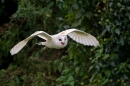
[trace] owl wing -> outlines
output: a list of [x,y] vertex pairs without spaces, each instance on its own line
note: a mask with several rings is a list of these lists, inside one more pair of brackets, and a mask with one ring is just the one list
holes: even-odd
[[100,46],[99,42],[98,41],[95,37],[90,34],[80,30],[74,29],[69,29],[64,31],[63,31],[58,34],[60,34],[67,35],[74,40],[79,43],[84,44],[82,45],[95,46]]
[[21,41],[13,47],[10,51],[11,55],[17,54],[27,43],[27,42],[36,36],[37,36],[46,40],[49,40],[53,38],[50,36],[50,35],[43,31],[37,31],[25,39]]

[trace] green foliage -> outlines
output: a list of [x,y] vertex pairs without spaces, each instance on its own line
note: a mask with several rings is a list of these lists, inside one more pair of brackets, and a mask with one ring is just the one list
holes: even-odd
[[21,50],[18,54],[14,56],[14,62],[10,64],[10,65],[5,71],[4,69],[0,71],[0,83],[4,86],[16,86],[21,85],[30,86],[28,85],[35,86],[85,86],[130,86],[130,57],[129,53],[130,51],[130,29],[129,31],[130,25],[130,1],[128,0],[83,0],[76,0],[72,1],[66,0],[67,1],[59,0],[27,0],[19,0],[18,3],[18,10],[13,15],[5,33],[1,37],[0,41],[1,47],[0,49],[3,54],[0,54],[0,58],[9,56],[9,50],[18,42],[22,40],[34,32],[38,30],[42,30],[47,32],[53,34],[57,33],[65,29],[72,28],[76,28],[87,32],[93,35],[98,39],[100,43],[100,47],[96,47],[96,48],[88,46],[84,46],[78,43],[76,43],[71,40],[66,48],[60,50],[52,49],[41,48],[41,46],[36,46],[35,43],[41,41],[41,39],[35,38],[28,43],[26,47]]
[[[95,56],[97,58],[92,59],[92,62],[95,66],[94,67],[89,69],[93,69],[95,67],[98,71],[94,72],[93,78],[91,79],[92,83],[97,83],[103,85],[110,83],[108,84],[111,85],[128,85],[130,84],[128,76],[129,77],[130,74],[129,71],[130,69],[129,67],[130,63],[129,65],[130,58],[129,60],[130,55],[129,54],[128,55],[130,42],[129,37],[130,33],[129,26],[129,15],[130,17],[129,8],[130,2],[127,0],[121,1],[123,0],[118,1],[114,0],[112,0],[108,2],[106,0],[102,0],[105,2],[102,2],[97,5],[97,9],[94,11],[98,12],[95,14],[97,18],[99,18],[100,21],[99,22],[100,26],[103,27],[102,31],[101,36],[103,39],[104,40],[100,40],[101,46],[99,50],[97,50]],[[105,7],[101,8],[102,4]],[[98,80],[100,77],[100,81],[98,81]],[[97,80],[95,80],[96,79],[97,77]],[[118,5],[115,5],[116,4]]]

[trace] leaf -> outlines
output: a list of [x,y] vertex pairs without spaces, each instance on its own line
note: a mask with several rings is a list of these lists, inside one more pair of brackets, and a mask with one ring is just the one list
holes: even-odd
[[106,27],[107,31],[110,31],[110,25],[107,25]]
[[49,8],[53,6],[54,4],[55,3],[51,1],[47,6]]
[[111,73],[110,74],[110,70],[105,70],[105,74],[107,77],[108,78],[109,78]]
[[111,62],[110,65],[115,66],[115,62]]
[[79,7],[77,3],[75,3],[71,6],[74,7],[76,9],[80,8]]
[[67,2],[64,2],[62,5],[63,8],[67,7]]
[[103,0],[103,3],[106,3],[107,1],[108,0]]
[[78,74],[80,70],[80,67],[76,67],[75,70],[76,74]]
[[124,45],[124,40],[122,36],[120,39],[121,46],[122,45]]
[[75,55],[75,51],[76,53],[75,48],[76,48],[74,44],[72,44],[68,49],[68,51],[70,59],[73,59]]
[[82,15],[82,11],[81,10],[76,14],[75,19],[76,19],[80,18]]
[[50,73],[51,70],[51,64],[52,62],[51,61],[47,61],[46,64],[47,68]]
[[113,3],[114,2],[110,2],[109,5],[109,7],[112,7]]
[[98,64],[94,67],[99,70],[99,68],[100,68]]
[[12,18],[17,18],[17,14],[13,14]]
[[92,12],[91,11],[87,11],[89,12],[86,12],[86,17],[90,20],[92,16]]
[[104,36],[107,31],[107,29],[106,29],[102,31],[101,36]]
[[130,10],[130,7],[127,7],[128,10]]
[[75,21],[72,25],[72,27],[76,27],[80,25],[81,25],[82,21],[82,17],[81,19]]
[[63,63],[60,63],[58,67],[59,71],[61,72],[64,65]]
[[109,56],[109,54],[105,54],[103,58],[104,60],[108,58]]
[[50,0],[46,0],[46,3],[50,2]]
[[129,78],[125,73],[123,76],[123,79],[129,79]]
[[114,16],[117,16],[117,12],[114,12]]
[[93,69],[95,65],[91,65],[93,66],[90,66],[88,72],[89,72]]
[[92,82],[94,78],[97,74],[96,71],[92,76],[89,81]]
[[55,81],[61,81],[65,80],[66,77],[65,76],[61,76]]
[[96,53],[95,57],[96,55],[96,59],[97,58],[101,57],[101,53]]
[[6,1],[5,0],[1,0],[2,4]]
[[67,69],[66,67],[62,72],[62,74],[67,74],[69,71],[68,67]]
[[117,29],[114,31],[119,35],[120,35],[120,31],[121,30]]
[[69,85],[74,86],[74,80],[73,76],[69,76],[69,78],[67,80],[68,84],[71,84]]
[[62,4],[60,3],[59,2],[58,6],[61,10],[62,8]]
[[110,79],[106,79],[102,82],[101,86],[104,86],[109,80]]
[[59,60],[55,60],[53,66],[54,71],[56,72],[57,68],[58,70]]

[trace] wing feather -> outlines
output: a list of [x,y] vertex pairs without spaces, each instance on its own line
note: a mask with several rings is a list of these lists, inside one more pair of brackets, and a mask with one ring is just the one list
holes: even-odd
[[93,42],[94,45],[97,46],[99,45],[99,42],[95,39],[97,38],[90,36],[92,37],[90,37]]
[[84,36],[84,46],[86,42],[86,45],[89,45],[89,43],[87,39],[86,41]]
[[86,42],[86,45],[88,45],[88,41],[84,39],[86,38],[84,36],[83,40],[84,38],[83,42],[84,40],[84,46],[85,44]]
[[89,37],[88,37],[90,44],[89,42],[90,46],[94,45],[94,44],[91,38]]
[[33,38],[33,37],[41,35],[39,36],[41,36],[45,38],[45,40],[50,39],[51,39],[51,36],[45,32],[43,31],[37,31],[30,36],[20,42],[13,47],[10,51],[11,55],[17,54],[27,43],[27,42]]
[[91,39],[91,44],[95,45],[95,43],[91,38],[90,41]]
[[68,36],[77,42],[85,45],[92,46],[100,46],[98,41],[95,37],[90,34],[87,33],[80,30],[74,29],[69,29],[64,31],[63,30],[60,34],[68,35]]
[[89,37],[88,36],[86,40],[88,41],[88,45],[91,46],[91,42]]

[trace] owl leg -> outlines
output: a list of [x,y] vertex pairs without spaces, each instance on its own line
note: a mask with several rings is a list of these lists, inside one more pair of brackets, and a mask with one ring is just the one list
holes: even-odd
[[44,43],[46,42],[40,42],[35,44],[40,45],[46,45]]

